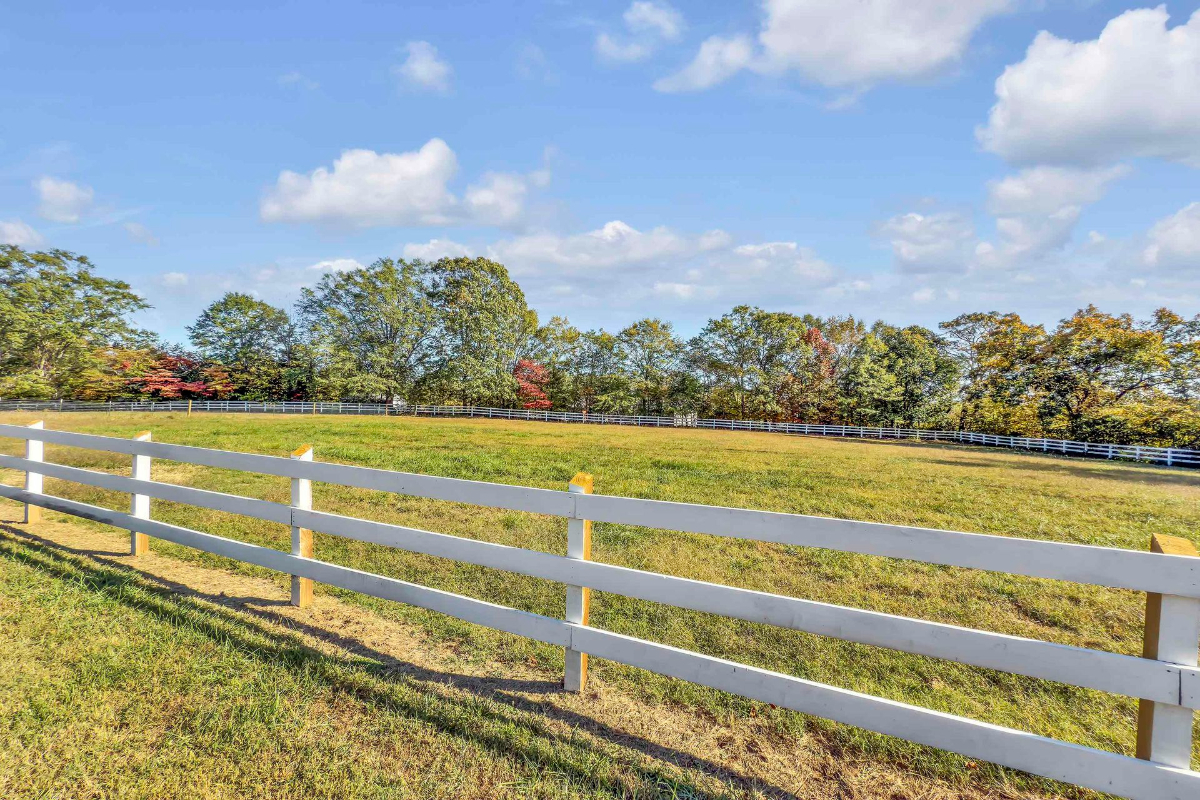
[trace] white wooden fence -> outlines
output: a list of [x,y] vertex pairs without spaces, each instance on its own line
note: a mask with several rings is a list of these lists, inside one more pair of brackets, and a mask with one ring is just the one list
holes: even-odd
[[395,405],[349,402],[188,400],[164,401],[126,401],[108,402],[0,400],[0,411],[116,412],[120,411],[312,414],[433,416],[660,427],[685,427],[868,439],[910,439],[960,443],[1084,457],[1141,461],[1176,466],[1200,466],[1200,450],[1088,442],[928,429],[793,423],[752,420],[698,419],[693,416],[629,415],[445,405]]
[[[139,553],[138,536],[158,538],[293,575],[293,603],[307,604],[313,581],[421,607],[565,648],[567,689],[582,688],[589,654],[780,706],[1078,785],[1131,798],[1200,798],[1200,772],[1190,771],[1193,712],[1200,707],[1200,558],[1187,540],[1156,536],[1154,553],[780,513],[592,494],[589,476],[577,476],[568,492],[414,474],[314,461],[307,446],[287,458],[153,442],[144,434],[132,440],[51,430],[35,425],[0,425],[0,437],[25,441],[25,458],[0,454],[0,467],[26,472],[25,488],[0,484],[0,497],[104,523],[132,532],[131,553]],[[615,523],[873,555],[1148,592],[1147,633],[1143,658],[960,627],[648,572],[590,561],[590,522]],[[1082,746],[806,680],[587,626],[589,589],[1140,698],[1138,758]],[[567,518],[567,557],[312,510],[311,481]],[[566,619],[551,618],[318,560],[312,552],[311,530],[559,582],[569,586]],[[150,519],[149,498],[223,511],[292,526],[292,552],[288,553]],[[152,481],[148,470],[152,458],[282,477],[292,480],[292,505]],[[44,461],[43,443],[130,455],[134,478]],[[43,476],[131,494],[130,514],[43,493]]]

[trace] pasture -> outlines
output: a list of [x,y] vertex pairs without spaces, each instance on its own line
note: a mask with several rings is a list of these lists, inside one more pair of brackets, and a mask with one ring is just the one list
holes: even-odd
[[[795,714],[600,660],[591,667],[599,697],[576,699],[536,692],[561,676],[562,651],[413,608],[326,589],[317,610],[340,624],[335,643],[302,626],[304,612],[274,610],[269,625],[199,584],[203,597],[172,597],[158,572],[182,571],[187,581],[253,587],[243,598],[286,597],[284,577],[163,542],[154,542],[153,569],[134,574],[96,546],[69,553],[72,530],[115,553],[126,534],[50,514],[56,535],[40,543],[5,523],[2,570],[5,628],[17,633],[3,669],[21,748],[36,740],[79,743],[58,754],[59,770],[128,762],[106,744],[154,719],[153,728],[168,741],[187,732],[187,747],[219,774],[240,775],[229,762],[236,742],[263,756],[247,775],[311,757],[313,794],[336,796],[337,784],[320,782],[315,765],[347,764],[361,748],[370,758],[343,770],[357,794],[388,791],[387,774],[418,797],[434,794],[429,775],[448,775],[476,793],[688,796],[809,794],[817,768],[846,770],[848,796],[886,796],[886,785],[907,795],[1079,792],[908,743]],[[923,443],[851,441],[712,431],[619,428],[470,420],[320,417],[46,414],[47,427],[126,437],[150,428],[158,441],[281,455],[310,442],[321,460],[562,490],[578,470],[594,474],[597,492],[1144,549],[1152,532],[1198,541],[1200,477],[1186,471]],[[597,561],[1128,654],[1140,653],[1144,594],[847,554],[597,523],[593,553]],[[839,686],[1102,748],[1132,753],[1136,702],[1126,698],[598,593],[590,624]],[[565,551],[565,525],[558,519],[316,484],[314,508],[557,553]],[[562,585],[316,534],[317,558],[553,616],[562,615]],[[154,518],[285,550],[289,532],[282,526],[155,501]],[[288,502],[287,480],[155,461],[154,479]],[[595,729],[561,722],[593,713],[589,701],[641,733],[650,749],[613,735],[596,747],[581,744]],[[129,474],[128,458],[48,446],[47,460]],[[413,673],[361,643],[383,630],[403,630]],[[47,492],[114,508],[126,508],[129,496],[48,480]],[[53,775],[0,761],[0,789],[33,786],[52,793]],[[419,748],[424,768],[367,770],[370,759],[401,758],[388,747]],[[158,793],[185,793],[185,764],[159,761]],[[519,682],[522,687],[471,692],[429,673]],[[723,730],[746,751],[700,750],[703,729]],[[67,652],[90,679],[54,667]],[[241,714],[223,718],[219,699],[237,698]],[[754,749],[768,766],[731,767]],[[394,740],[414,725],[423,732],[402,745]],[[0,421],[22,423],[36,416],[5,413]],[[42,667],[11,676],[24,661]],[[103,787],[114,775],[89,775]]]

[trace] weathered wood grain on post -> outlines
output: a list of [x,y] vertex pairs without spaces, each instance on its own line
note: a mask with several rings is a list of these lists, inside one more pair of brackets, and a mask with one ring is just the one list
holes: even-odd
[[[131,476],[133,480],[151,481],[151,457],[147,455],[135,454],[132,458],[132,467]],[[142,519],[150,519],[150,496],[145,494],[131,493],[131,514],[135,517]],[[139,556],[149,551],[149,537],[143,533],[131,531],[130,538],[130,555]],[[134,436],[134,441],[147,442],[153,437],[150,431],[143,431]]]
[[[1182,665],[1197,666],[1200,643],[1200,599],[1147,592],[1143,658],[1172,662]],[[1140,758],[1186,769],[1190,767],[1194,710],[1176,703],[1164,703],[1141,699],[1139,703],[1136,755]],[[1191,541],[1178,537],[1155,534],[1151,540],[1151,550],[1156,553],[1193,557],[1200,555]]]
[[[568,534],[567,555],[569,559],[591,561],[592,521],[571,518],[568,522]],[[584,689],[587,679],[587,653],[567,647],[565,654],[564,688],[568,691],[580,692]],[[566,622],[588,625],[590,606],[591,588],[584,586],[568,585],[566,591]],[[576,494],[592,494],[594,478],[588,473],[578,473],[568,485],[568,492]]]
[[[291,554],[304,558],[313,558],[313,535],[310,529],[300,527],[293,522],[291,529]],[[291,579],[291,604],[298,607],[308,607],[313,601],[313,581],[309,578],[293,575]],[[291,478],[291,505],[293,509],[311,510],[312,502],[311,481],[307,479]],[[291,454],[292,459],[302,461],[313,461],[313,449],[311,445],[303,445]]]

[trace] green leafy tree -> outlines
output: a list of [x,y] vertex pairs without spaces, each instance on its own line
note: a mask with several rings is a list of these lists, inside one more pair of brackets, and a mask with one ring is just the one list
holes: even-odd
[[509,276],[504,266],[487,258],[443,258],[432,265],[432,296],[439,325],[438,343],[440,362],[436,379],[442,391],[464,405],[481,404],[510,405],[516,401],[517,383],[512,373],[517,361],[531,348],[538,327],[536,315],[528,308],[522,290]]
[[89,259],[61,250],[29,252],[14,246],[0,246],[0,396],[45,397],[73,397],[84,387],[95,370],[103,364],[105,350],[113,348],[146,348],[153,344],[154,336],[133,326],[131,314],[150,307],[126,282],[99,277]]
[[387,402],[406,396],[424,376],[436,354],[437,314],[432,292],[433,276],[429,265],[421,261],[396,261],[385,257],[364,268],[326,274],[315,287],[304,289],[297,307],[307,335],[306,357],[320,396],[336,399],[359,397]]
[[244,293],[230,292],[206,308],[188,331],[192,342],[201,356],[227,368],[229,380],[235,385],[235,396],[246,399],[263,400],[292,397],[300,390],[304,372],[296,362],[296,332],[287,312]]
[[879,408],[884,421],[911,427],[929,427],[940,423],[949,411],[958,380],[958,364],[949,352],[945,341],[928,329],[918,326],[899,328],[878,323],[875,334],[885,347],[883,368],[893,376],[895,391],[893,397]]
[[1039,415],[1045,428],[1074,437],[1083,437],[1088,429],[1088,418],[1120,405],[1140,401],[1151,401],[1157,392],[1181,398],[1192,397],[1200,371],[1200,321],[1188,320],[1161,308],[1150,322],[1138,323],[1129,315],[1111,316],[1090,305],[1066,319],[1045,340],[1037,356],[1036,382],[1040,395]]
[[663,414],[669,411],[669,398],[673,381],[679,366],[683,347],[682,343],[675,335],[671,323],[655,318],[647,318],[631,324],[619,334],[620,347],[624,358],[625,371],[629,378],[632,391],[638,400],[638,409],[641,414]]
[[616,335],[600,329],[584,333],[581,338],[575,369],[575,378],[578,388],[581,410],[587,413],[626,413],[635,409],[637,401],[633,391],[632,382],[624,370],[625,354],[621,339]]
[[579,376],[585,339],[585,335],[565,318],[555,316],[537,330],[531,350],[534,359],[543,366],[546,376],[544,391],[555,409],[581,409],[581,394]]

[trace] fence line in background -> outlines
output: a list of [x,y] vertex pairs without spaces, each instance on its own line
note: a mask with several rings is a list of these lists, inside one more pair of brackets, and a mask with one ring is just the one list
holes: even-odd
[[[153,442],[147,433],[130,440],[46,429],[34,426],[0,425],[0,436],[26,442],[25,458],[0,454],[0,466],[39,477],[21,487],[0,484],[0,497],[67,513],[293,575],[293,603],[307,606],[313,581],[417,606],[565,648],[564,686],[577,692],[586,684],[587,654],[1067,782],[1132,798],[1200,797],[1200,773],[1190,770],[1193,714],[1200,704],[1197,646],[1200,635],[1200,558],[1187,540],[1156,536],[1150,552],[594,494],[591,475],[577,475],[565,492],[313,461],[311,446],[303,446],[288,458]],[[1145,591],[1148,595],[1146,644],[1141,658],[692,580],[592,561],[589,540],[593,521],[818,547]],[[1137,759],[827,685],[588,626],[589,594],[595,590],[1135,697],[1141,700]],[[311,481],[551,515],[568,520],[566,556],[312,510]],[[566,619],[553,618],[317,560],[311,548],[314,531],[558,582],[567,586]],[[150,497],[291,525],[290,553],[150,519]],[[287,478],[293,483],[290,505],[154,481],[148,472],[153,458]],[[132,455],[139,466],[131,477],[45,461],[44,443]],[[42,476],[125,492],[135,497],[130,514],[43,493]]]
[[627,425],[657,427],[681,427],[870,439],[909,439],[979,445],[1072,456],[1139,461],[1175,466],[1200,466],[1200,450],[1106,443],[1094,443],[1036,437],[1021,437],[959,431],[889,427],[877,427],[698,418],[686,415],[666,416],[609,414],[465,406],[429,405],[396,405],[348,402],[202,400],[85,402],[81,401],[11,401],[0,401],[0,411],[124,412],[129,411],[151,412],[258,413],[458,417],[611,425]]

